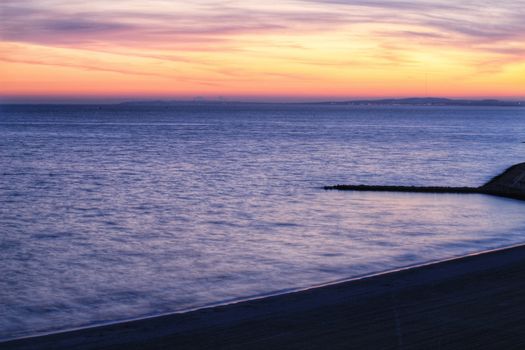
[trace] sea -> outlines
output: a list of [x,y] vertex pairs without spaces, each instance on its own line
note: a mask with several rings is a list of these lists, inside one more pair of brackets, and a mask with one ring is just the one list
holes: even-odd
[[525,243],[525,203],[516,200],[477,194],[427,194],[325,191],[322,186],[340,184],[451,186],[479,186],[515,163],[525,161],[525,107],[354,106],[336,105],[219,103],[215,104],[9,105],[0,106],[0,340],[15,338],[177,312],[292,291],[517,244]]

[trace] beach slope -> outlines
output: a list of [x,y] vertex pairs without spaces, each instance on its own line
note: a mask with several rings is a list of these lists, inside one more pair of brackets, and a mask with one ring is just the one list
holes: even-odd
[[2,349],[276,349],[525,349],[525,247],[515,247],[335,284],[293,293],[200,310],[182,314],[176,314],[8,342],[0,345]]

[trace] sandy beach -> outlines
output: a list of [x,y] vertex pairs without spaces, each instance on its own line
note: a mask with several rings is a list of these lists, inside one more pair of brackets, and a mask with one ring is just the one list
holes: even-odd
[[525,246],[519,246],[388,273],[287,294],[199,310],[183,314],[176,314],[13,341],[0,344],[1,349],[249,349],[503,349],[523,349],[525,343]]

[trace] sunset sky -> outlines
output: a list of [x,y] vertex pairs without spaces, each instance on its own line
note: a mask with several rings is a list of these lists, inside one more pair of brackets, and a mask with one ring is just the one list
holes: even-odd
[[525,0],[480,1],[432,0],[399,1],[373,0],[284,0],[280,1],[228,0],[221,1],[207,0],[168,1],[158,0],[0,0],[0,97],[5,100],[169,98],[192,98],[199,96],[207,98],[289,100],[308,99],[423,96],[525,98]]

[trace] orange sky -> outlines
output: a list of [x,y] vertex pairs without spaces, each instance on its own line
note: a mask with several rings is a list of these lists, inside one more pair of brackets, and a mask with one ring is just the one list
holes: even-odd
[[435,1],[294,0],[265,5],[263,1],[238,1],[190,0],[186,1],[144,0],[111,1],[31,0],[3,0],[0,4],[0,95],[5,99],[104,98],[192,98],[196,96],[253,99],[298,99],[424,96],[525,98],[525,1]]

